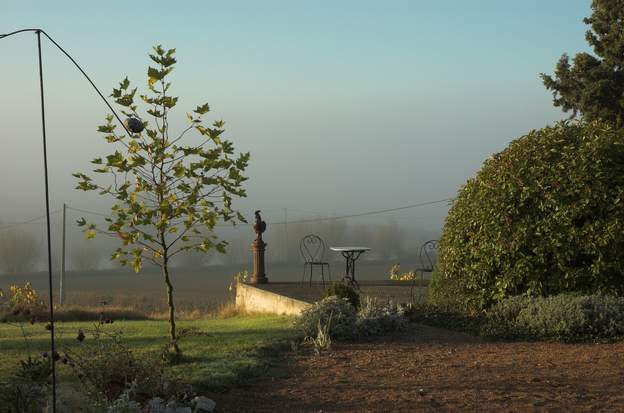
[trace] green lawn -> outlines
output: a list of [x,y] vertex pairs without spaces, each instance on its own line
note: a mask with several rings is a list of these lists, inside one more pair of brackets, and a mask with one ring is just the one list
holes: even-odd
[[[193,329],[196,333],[185,338],[180,342],[185,358],[181,364],[170,367],[172,373],[177,373],[189,383],[203,387],[226,386],[236,383],[247,373],[253,374],[261,369],[280,346],[295,338],[295,333],[291,328],[292,318],[283,316],[265,315],[256,315],[177,322],[179,329]],[[0,380],[15,371],[20,359],[28,357],[29,354],[38,355],[49,349],[49,332],[44,329],[44,324],[25,325],[24,329],[28,340],[24,340],[20,328],[15,325],[0,324]],[[123,331],[123,340],[137,353],[157,351],[167,343],[168,325],[166,321],[148,320],[146,321],[119,321],[103,326],[106,330]],[[89,345],[90,336],[81,344],[75,339],[78,329],[93,330],[94,322],[63,322],[56,324],[57,347],[61,355],[64,348]],[[68,368],[59,363],[59,375],[61,380],[74,381]]]

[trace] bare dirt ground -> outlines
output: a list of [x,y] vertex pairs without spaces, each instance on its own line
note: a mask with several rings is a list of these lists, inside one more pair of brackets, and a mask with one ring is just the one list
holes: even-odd
[[219,412],[490,412],[624,412],[624,342],[605,344],[571,344],[536,342],[489,342],[465,334],[419,325],[412,325],[406,333],[363,343],[335,344],[330,352],[321,356],[291,354],[268,372],[269,376],[223,394],[210,395],[216,400]]

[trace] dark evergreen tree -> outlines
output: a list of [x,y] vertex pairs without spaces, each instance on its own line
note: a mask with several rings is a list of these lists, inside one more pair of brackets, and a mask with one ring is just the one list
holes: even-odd
[[572,112],[571,117],[581,116],[587,120],[601,119],[611,123],[618,127],[624,127],[624,0],[592,0],[592,15],[582,21],[592,27],[586,33],[586,39],[595,52],[595,56],[588,53],[578,53],[570,62],[567,54],[562,55],[556,67],[554,77],[542,73],[541,77],[547,89],[553,92],[553,104],[566,112]]

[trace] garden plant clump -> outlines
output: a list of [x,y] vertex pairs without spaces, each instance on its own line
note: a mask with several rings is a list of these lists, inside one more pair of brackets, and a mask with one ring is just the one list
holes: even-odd
[[0,411],[8,413],[17,413],[43,411],[47,402],[47,398],[50,386],[51,370],[50,363],[48,358],[40,357],[30,357],[20,361],[19,369],[5,380],[0,381]]
[[404,308],[391,302],[383,303],[366,296],[359,309],[355,309],[346,298],[340,298],[336,296],[329,296],[314,304],[302,313],[295,323],[295,328],[303,335],[306,340],[312,341],[318,338],[320,332],[324,336],[329,335],[330,339],[341,340],[352,340],[360,337],[375,336],[405,329],[408,322]]
[[123,335],[120,331],[108,331],[101,325],[95,325],[94,329],[86,334],[82,329],[77,332],[76,340],[80,343],[80,347],[73,349],[66,349],[67,363],[73,373],[83,384],[83,389],[92,400],[100,402],[109,403],[117,399],[132,386],[132,393],[140,401],[155,397],[179,397],[182,392],[174,386],[175,381],[165,375],[166,360],[156,354],[148,353],[140,356],[135,354],[122,339]]
[[316,338],[319,329],[319,325],[324,326],[330,324],[329,334],[333,339],[340,340],[346,340],[354,338],[357,335],[355,327],[356,323],[356,310],[346,298],[340,298],[336,296],[330,296],[315,303],[309,308],[305,310],[295,322],[295,328],[302,333],[305,339],[311,339]]
[[415,289],[417,282],[417,274],[415,270],[405,272],[401,272],[401,267],[398,263],[393,265],[390,269],[389,274],[389,278],[394,281],[409,282],[410,284],[410,291],[411,305],[415,307],[416,303]]
[[624,250],[620,236],[624,231],[624,162],[624,131],[598,121],[590,122],[566,121],[534,131],[512,142],[507,149],[488,158],[475,178],[471,179],[462,187],[449,212],[440,242],[439,259],[431,284],[430,295],[432,303],[448,305],[458,310],[483,310],[500,301],[516,295],[546,296],[569,292],[621,295],[624,291]]
[[23,286],[15,285],[11,285],[9,289],[8,298],[2,289],[0,289],[0,299],[4,299],[0,308],[0,316],[3,321],[12,321],[23,320],[33,322],[38,319],[45,319],[47,315],[47,310],[44,302],[40,295],[32,286],[31,282],[26,282]]
[[624,337],[624,298],[611,296],[593,295],[586,296],[567,294],[561,294],[556,296],[544,297],[531,297],[523,296],[511,297],[493,306],[487,313],[486,322],[483,329],[483,335],[505,338],[523,338],[570,341],[610,339],[616,339]]
[[347,299],[352,306],[357,309],[360,305],[360,296],[358,292],[351,286],[345,283],[337,282],[329,286],[324,292],[322,298],[334,296]]
[[315,350],[316,354],[319,355],[324,351],[330,349],[332,342],[330,332],[331,327],[332,323],[332,319],[333,313],[332,313],[325,324],[319,319],[317,326],[317,334],[315,338],[310,338]]
[[357,315],[356,328],[360,336],[377,336],[397,331],[401,331],[406,329],[408,323],[408,319],[405,315],[405,309],[402,305],[397,305],[391,302],[385,303],[381,303],[376,299],[366,296],[363,301]]
[[[41,411],[46,407],[52,374],[51,363],[60,360],[58,353],[50,356],[47,352],[35,354],[31,351],[31,339],[26,332],[25,325],[30,324],[35,324],[38,319],[45,317],[45,304],[38,293],[32,286],[30,282],[26,282],[24,286],[10,285],[8,298],[0,288],[0,299],[3,299],[1,311],[2,322],[19,329],[25,346],[27,350],[27,357],[21,356],[18,367],[4,380],[0,380],[0,412],[20,412]],[[45,325],[47,330],[50,325]]]

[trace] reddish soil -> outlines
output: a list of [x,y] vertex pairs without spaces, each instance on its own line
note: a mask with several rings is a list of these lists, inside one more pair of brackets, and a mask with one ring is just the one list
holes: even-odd
[[290,353],[277,367],[267,372],[267,377],[223,394],[212,395],[220,412],[456,412],[624,412],[624,342],[609,344],[569,344],[537,342],[488,342],[465,334],[413,324],[408,332],[364,343],[335,344],[330,352],[319,356]]

